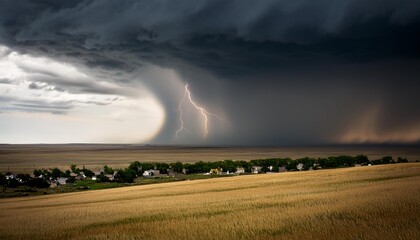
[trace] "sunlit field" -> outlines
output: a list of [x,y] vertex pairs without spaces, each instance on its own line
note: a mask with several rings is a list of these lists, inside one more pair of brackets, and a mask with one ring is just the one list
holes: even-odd
[[389,165],[346,168],[339,169],[240,176],[236,177],[179,182],[72,193],[22,198],[0,199],[0,238],[5,239],[420,239],[420,163],[406,163]]
[[82,165],[89,169],[96,170],[102,169],[105,164],[114,168],[124,168],[134,161],[147,162],[162,162],[167,163],[179,161],[184,163],[202,161],[220,161],[228,159],[233,160],[247,160],[269,158],[281,158],[324,157],[346,155],[355,156],[359,154],[363,154],[368,156],[370,160],[381,158],[385,156],[391,156],[395,159],[402,157],[406,158],[410,161],[420,160],[420,148],[417,146],[326,146],[304,147],[267,147],[263,148],[243,147],[201,147],[179,146],[150,146],[115,144],[71,144],[53,145],[43,144],[21,145],[6,145],[0,145],[0,172],[31,173],[36,168],[52,168],[57,167],[63,170],[68,169],[71,164]]

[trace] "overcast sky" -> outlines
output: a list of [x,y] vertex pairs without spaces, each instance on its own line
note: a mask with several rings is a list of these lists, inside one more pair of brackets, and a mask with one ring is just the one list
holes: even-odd
[[24,0],[18,1],[0,0],[0,143],[112,143],[272,145],[362,143],[420,143],[420,0],[321,0],[317,1],[307,0],[284,1],[280,0],[177,0],[138,1],[88,0],[61,1],[57,0]]

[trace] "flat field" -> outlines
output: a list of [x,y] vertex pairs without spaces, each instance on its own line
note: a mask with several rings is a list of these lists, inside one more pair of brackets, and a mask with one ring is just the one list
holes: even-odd
[[325,157],[343,155],[352,155],[365,154],[372,160],[386,156],[399,157],[404,157],[412,161],[420,160],[420,146],[336,146],[292,147],[204,147],[178,146],[150,146],[134,145],[112,144],[63,144],[53,145],[43,144],[21,145],[12,145],[4,144],[0,146],[0,172],[30,173],[36,168],[52,168],[57,167],[63,170],[68,169],[71,164],[83,165],[87,168],[96,171],[102,168],[106,164],[111,167],[118,168],[126,167],[130,163],[135,161],[148,162],[164,162],[168,163],[178,161],[185,162],[230,160],[246,160],[277,157],[284,158],[288,157],[293,159],[303,157]]
[[420,163],[415,163],[398,164],[286,173],[251,175],[223,178],[168,183],[53,195],[8,199],[0,199],[0,239],[7,239],[420,239]]

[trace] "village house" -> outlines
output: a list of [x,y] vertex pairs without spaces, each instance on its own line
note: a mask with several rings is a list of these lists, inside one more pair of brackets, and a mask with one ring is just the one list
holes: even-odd
[[7,172],[5,175],[6,180],[10,180],[15,179],[15,175],[11,172]]
[[313,166],[314,171],[315,170],[319,169],[323,169],[322,168],[319,163],[314,163]]
[[168,169],[167,171],[167,175],[170,177],[175,177],[175,173],[172,169]]
[[114,181],[114,175],[112,174],[105,174],[104,176],[108,178],[108,179],[112,181],[113,179]]
[[58,185],[57,181],[53,180],[47,180],[47,183],[51,185],[49,185],[50,188],[54,188],[58,186],[59,184]]
[[304,168],[304,164],[302,163],[298,163],[300,164],[297,164],[296,168],[300,171]]
[[236,172],[234,173],[239,174],[244,174],[245,172],[245,168],[241,167],[237,167],[236,170]]
[[77,180],[84,180],[86,177],[84,173],[85,172],[79,172],[79,173],[76,177]]
[[217,168],[215,169],[211,169],[209,173],[212,174],[221,174],[222,170],[222,169]]
[[285,166],[280,166],[279,168],[279,172],[287,172],[287,170]]
[[143,172],[143,177],[148,178],[150,178],[161,177],[160,170],[152,169],[148,170],[147,170]]
[[56,181],[58,186],[59,185],[63,185],[67,184],[67,182],[68,178],[64,177],[59,177]]
[[258,166],[252,166],[251,171],[253,174],[257,174],[262,172],[262,167]]

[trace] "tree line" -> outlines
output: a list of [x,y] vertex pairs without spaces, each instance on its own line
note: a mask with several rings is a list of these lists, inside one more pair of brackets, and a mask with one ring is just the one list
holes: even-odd
[[28,174],[17,174],[11,179],[7,177],[9,173],[4,174],[0,173],[0,185],[2,185],[4,190],[8,187],[27,186],[39,188],[45,188],[50,186],[50,180],[56,180],[61,177],[68,178],[67,182],[71,183],[77,180],[76,175],[83,173],[84,177],[89,178],[95,177],[97,182],[112,182],[132,183],[136,178],[141,177],[144,171],[152,169],[157,170],[162,174],[167,174],[171,172],[174,174],[193,174],[208,173],[213,169],[218,169],[222,171],[234,173],[239,168],[243,168],[245,173],[251,173],[253,166],[259,167],[259,172],[263,173],[270,172],[277,172],[282,168],[288,171],[298,171],[326,169],[345,167],[351,167],[357,164],[364,165],[373,165],[399,163],[408,162],[406,158],[398,157],[395,161],[390,155],[376,160],[369,160],[366,155],[358,155],[356,156],[335,156],[323,158],[310,158],[308,157],[296,159],[286,158],[274,158],[258,159],[247,161],[237,161],[229,160],[209,162],[200,161],[193,163],[184,163],[180,162],[170,163],[156,163],[134,161],[127,168],[121,169],[115,169],[105,165],[100,173],[96,174],[91,170],[84,167],[80,168],[72,164],[68,170],[62,172],[59,168],[45,169],[35,169],[33,172],[33,177]]

